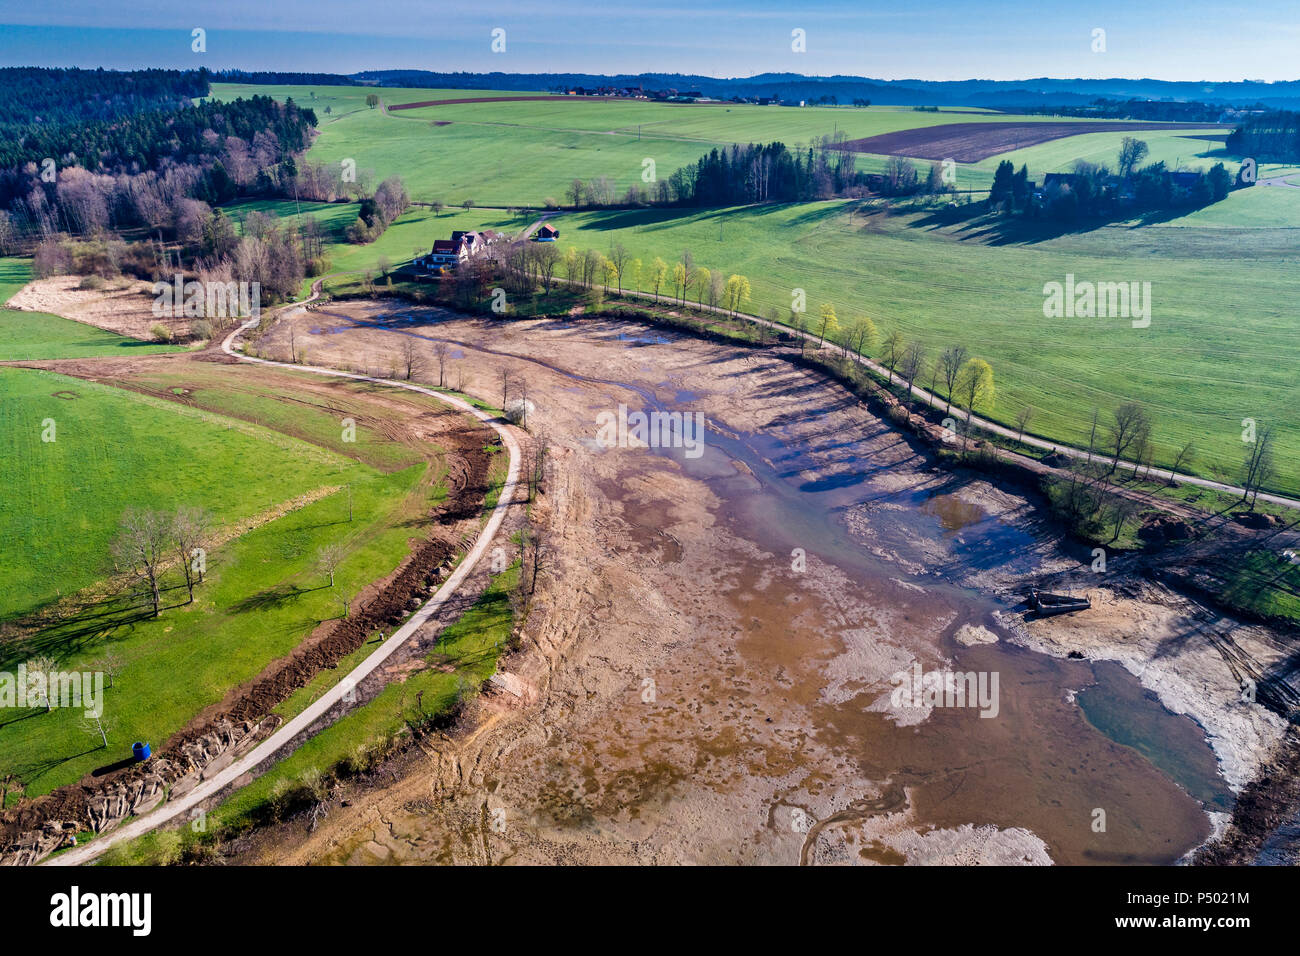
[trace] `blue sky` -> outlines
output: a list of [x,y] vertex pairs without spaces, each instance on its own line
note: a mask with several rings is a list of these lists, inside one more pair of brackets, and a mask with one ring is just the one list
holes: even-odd
[[[189,0],[58,0],[43,3],[0,1],[0,65],[42,65],[123,68],[148,66],[271,69],[335,72],[391,68],[520,72],[691,72],[717,76],[743,76],[770,71],[932,79],[1059,77],[1149,77],[1172,80],[1297,79],[1300,74],[1300,3],[1295,0],[1123,0],[1062,3],[1019,0],[896,0],[892,3],[788,0],[664,0],[663,4],[513,0]],[[191,29],[207,30],[207,53],[191,52]],[[506,30],[506,52],[491,52],[492,29]],[[791,51],[791,30],[805,30],[807,52]],[[1094,28],[1105,30],[1106,52],[1092,52]]]

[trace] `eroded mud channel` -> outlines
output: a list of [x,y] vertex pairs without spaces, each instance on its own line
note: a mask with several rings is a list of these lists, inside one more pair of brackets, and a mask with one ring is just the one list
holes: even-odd
[[[295,862],[398,862],[1169,863],[1199,844],[1276,739],[1282,723],[1257,706],[1236,704],[1237,684],[1213,649],[1193,645],[1159,655],[1167,636],[1194,634],[1196,617],[1163,595],[1137,595],[1087,571],[1090,559],[1057,542],[1029,502],[972,475],[947,471],[832,382],[773,357],[659,332],[591,321],[498,323],[377,304],[348,304],[294,317],[315,362],[386,369],[408,335],[430,351],[424,378],[438,380],[433,341],[453,343],[446,375],[466,390],[499,404],[502,367],[536,406],[529,428],[552,447],[552,474],[534,516],[549,527],[555,552],[521,653],[505,665],[535,689],[530,701],[487,698],[478,730],[442,745],[394,785],[353,796],[314,834],[280,833],[258,858]],[[637,410],[704,414],[703,447],[601,447],[600,414],[615,414]],[[1076,568],[1095,596],[1093,616],[1026,624],[1014,609],[1031,574]],[[1219,618],[1214,625],[1266,661],[1268,636]],[[972,693],[964,702],[924,692],[946,672]],[[261,346],[272,354],[279,328]]]

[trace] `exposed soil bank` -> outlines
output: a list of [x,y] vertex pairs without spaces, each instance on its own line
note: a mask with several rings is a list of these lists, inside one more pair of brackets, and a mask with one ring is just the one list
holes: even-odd
[[[509,708],[466,738],[447,742],[392,788],[349,796],[353,806],[336,811],[314,835],[289,826],[246,853],[246,859],[287,862],[1173,862],[1211,834],[1208,809],[1156,765],[1171,768],[1212,801],[1227,788],[1205,788],[1205,768],[1214,763],[1194,716],[1239,787],[1280,737],[1280,721],[1257,705],[1244,705],[1236,677],[1210,638],[1198,629],[1198,610],[1171,594],[1136,590],[1119,563],[1101,580],[1128,602],[1113,620],[1103,606],[1091,627],[1086,615],[1025,624],[1012,612],[1023,584],[1045,572],[1088,571],[1091,555],[1074,554],[1052,537],[1032,503],[973,476],[937,469],[928,451],[884,425],[841,388],[810,371],[772,357],[634,326],[560,321],[500,322],[447,319],[445,313],[355,302],[296,317],[315,362],[386,367],[412,334],[431,358],[435,338],[456,343],[449,373],[466,391],[500,402],[500,370],[523,380],[534,405],[531,427],[556,449],[545,506],[556,550],[538,612],[529,624],[530,655],[511,665],[539,691],[535,708]],[[597,442],[598,414],[629,409],[701,411],[709,423],[700,455],[630,444],[602,449]],[[1155,761],[1091,724],[1075,701],[1076,692],[1098,681],[1090,662],[1070,654],[1120,660],[1142,683],[1120,671],[1108,674],[1101,698],[1133,716],[1133,728],[1163,728],[1174,759]],[[997,679],[996,707],[936,706],[894,694],[901,674],[948,669]],[[1219,617],[1213,626],[1263,669],[1282,653],[1259,631]],[[274,352],[279,328],[258,344]]]

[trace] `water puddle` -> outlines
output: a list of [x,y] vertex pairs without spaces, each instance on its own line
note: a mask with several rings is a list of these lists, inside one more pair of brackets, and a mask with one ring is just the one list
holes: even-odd
[[636,345],[664,345],[671,344],[672,339],[659,335],[647,333],[629,333],[621,332],[616,335],[617,340]]
[[1137,751],[1181,786],[1192,796],[1210,808],[1225,811],[1232,810],[1235,798],[1220,774],[1217,759],[1206,741],[1204,733],[1194,721],[1171,712],[1129,672],[1115,662],[1101,661],[1092,666],[1097,682],[1078,692],[1077,701],[1089,723],[1114,741]]
[[952,494],[939,494],[927,500],[921,507],[921,513],[936,517],[944,531],[954,534],[976,525],[990,517],[986,511],[977,504],[969,503]]

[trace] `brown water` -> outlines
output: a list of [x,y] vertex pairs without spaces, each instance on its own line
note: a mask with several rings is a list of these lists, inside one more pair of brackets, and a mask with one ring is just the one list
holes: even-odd
[[[1050,657],[1006,643],[963,648],[949,636],[963,622],[998,629],[990,614],[1001,602],[953,582],[989,562],[1033,564],[1026,554],[1031,537],[953,494],[884,493],[873,490],[866,454],[860,470],[818,483],[792,478],[813,464],[805,447],[784,445],[776,435],[741,435],[739,440],[717,439],[719,453],[744,462],[756,479],[705,479],[726,502],[720,514],[732,532],[778,554],[815,540],[817,554],[846,572],[872,601],[894,607],[952,657],[955,670],[999,674],[1000,706],[997,718],[982,718],[974,708],[935,708],[925,722],[901,728],[885,715],[867,709],[880,694],[874,689],[846,703],[825,704],[815,683],[806,689],[816,737],[836,751],[852,753],[863,778],[908,783],[919,819],[940,828],[968,823],[1027,828],[1043,839],[1056,863],[1170,863],[1204,840],[1211,830],[1201,805],[1178,784],[1199,783],[1198,796],[1214,795],[1217,810],[1226,791],[1203,733],[1192,720],[1169,713],[1128,672],[1111,664],[1100,683],[1091,663]],[[904,556],[924,561],[937,540],[951,557],[939,582],[929,574],[911,575],[863,550],[840,519],[854,504],[904,503],[902,510],[870,510],[879,537]],[[789,669],[791,650],[810,637],[804,628],[778,644],[744,640],[739,649],[756,671]],[[1085,687],[1110,718],[1106,729],[1145,728],[1146,755],[1121,733],[1109,737],[1090,722],[1068,692]],[[752,600],[732,603],[737,612],[781,621],[798,585],[787,591],[778,584],[760,612]],[[707,477],[712,465],[682,460],[683,467]],[[1097,809],[1105,810],[1105,832],[1092,829]],[[1178,782],[1160,769],[1190,769]],[[921,584],[927,593],[918,595],[901,582]],[[1148,759],[1157,749],[1170,760]]]
[[[1026,828],[1042,839],[1057,863],[1170,863],[1208,837],[1210,824],[1201,805],[1179,783],[1218,804],[1213,756],[1195,723],[1167,712],[1118,667],[1099,677],[1089,662],[1051,658],[1007,643],[962,647],[951,636],[962,623],[997,629],[991,614],[1005,603],[966,584],[974,572],[997,565],[1032,571],[1031,536],[949,491],[886,490],[868,444],[849,434],[814,438],[793,424],[762,434],[710,434],[702,458],[660,450],[721,500],[714,518],[731,538],[757,546],[764,556],[727,553],[729,572],[713,606],[678,608],[708,625],[661,678],[672,691],[650,712],[634,697],[614,701],[602,721],[557,734],[534,760],[520,755],[518,775],[541,779],[533,812],[548,825],[609,833],[634,832],[636,820],[676,818],[675,803],[685,791],[749,792],[747,781],[801,778],[804,792],[840,792],[845,778],[861,780],[861,799],[849,797],[840,812],[862,818],[910,804],[919,825],[947,828],[968,824]],[[999,675],[998,715],[983,719],[974,708],[935,708],[923,722],[903,727],[873,706],[882,695],[879,686],[863,686],[847,696],[827,698],[828,668],[852,653],[846,633],[902,633],[962,670]],[[669,509],[639,499],[624,511],[635,548],[670,566],[685,559],[680,543],[664,533]],[[641,396],[645,410],[708,410],[707,396],[643,382],[612,382],[548,362],[537,362],[577,383],[618,386]],[[795,576],[771,573],[794,548],[803,548],[847,578],[856,601],[836,602]],[[875,550],[849,529],[849,516],[866,513]],[[700,845],[689,859],[730,860],[728,846]],[[628,495],[630,472],[601,487],[615,501]],[[1090,722],[1073,698],[1084,687],[1102,721]],[[860,852],[877,862],[899,862],[897,852],[876,846]],[[628,338],[649,363],[665,344]],[[885,609],[881,620],[858,616],[862,606]],[[1104,832],[1093,829],[1098,809],[1105,812]],[[756,841],[766,826],[754,818]]]

